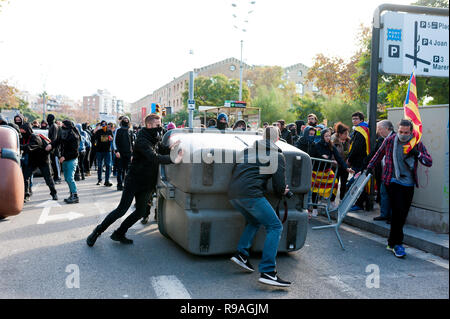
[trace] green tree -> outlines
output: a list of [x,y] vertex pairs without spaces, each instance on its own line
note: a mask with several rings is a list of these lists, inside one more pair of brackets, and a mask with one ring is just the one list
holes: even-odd
[[268,87],[264,86],[260,86],[256,88],[256,97],[252,101],[252,106],[257,107],[261,109],[261,123],[265,122],[272,123],[283,118],[287,123],[292,122],[296,120],[295,113],[291,109],[291,101],[284,93],[280,88]]
[[[221,74],[210,77],[199,76],[194,79],[194,97],[196,106],[223,106],[226,100],[238,100],[239,94],[239,80],[234,79],[230,79],[223,75]],[[242,99],[245,101],[249,101],[250,94],[246,83],[243,83],[242,92]],[[187,88],[183,93],[183,101],[186,108],[189,93]]]
[[323,117],[327,119],[327,124],[329,127],[333,127],[335,123],[339,122],[339,121],[351,127],[352,125],[351,116],[354,112],[359,111],[365,114],[367,108],[366,104],[360,101],[348,101],[342,96],[335,96],[330,99],[324,100],[321,105],[321,110]]
[[322,111],[322,106],[326,99],[322,96],[313,96],[307,93],[306,95],[297,99],[294,104],[293,112],[296,116],[296,118],[302,120],[306,122],[308,114],[314,113],[318,118],[321,123],[324,118]]

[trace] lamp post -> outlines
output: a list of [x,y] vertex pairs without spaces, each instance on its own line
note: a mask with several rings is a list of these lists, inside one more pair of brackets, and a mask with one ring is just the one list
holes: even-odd
[[242,56],[243,44],[243,40],[241,40],[241,50],[240,67],[240,76],[239,93],[239,101],[242,101],[242,89],[243,71]]

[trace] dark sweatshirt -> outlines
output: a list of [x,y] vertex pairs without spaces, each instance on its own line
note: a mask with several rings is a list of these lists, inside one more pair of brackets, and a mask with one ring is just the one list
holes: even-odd
[[[267,140],[257,140],[252,147],[247,148],[238,155],[237,163],[233,169],[231,180],[228,189],[228,199],[245,198],[256,198],[263,197],[267,191],[267,181],[272,178],[272,184],[274,192],[277,197],[281,197],[285,190],[286,185],[285,172],[285,158],[281,150],[273,143]],[[276,169],[270,174],[262,174],[261,170],[270,165],[269,163]],[[269,156],[265,154],[270,150],[270,156],[277,156],[277,163],[269,162],[268,163]],[[257,151],[261,150],[262,154]]]

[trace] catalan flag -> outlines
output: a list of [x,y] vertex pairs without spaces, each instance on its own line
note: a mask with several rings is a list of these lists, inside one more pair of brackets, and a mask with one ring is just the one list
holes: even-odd
[[411,75],[404,105],[404,117],[412,122],[413,126],[413,136],[411,140],[404,146],[404,153],[407,154],[415,145],[419,143],[422,135],[422,123],[421,118],[419,113],[416,83],[415,70],[414,70]]
[[329,197],[332,191],[335,196],[337,193],[338,187],[338,183],[335,182],[335,175],[332,169],[326,169],[325,171],[313,170],[312,173],[311,191],[325,198]]

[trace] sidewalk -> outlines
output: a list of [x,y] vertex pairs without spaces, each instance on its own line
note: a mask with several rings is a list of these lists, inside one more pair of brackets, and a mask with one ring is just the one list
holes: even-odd
[[[426,229],[424,229],[406,224],[404,227],[404,244],[449,260],[449,234],[439,234]],[[379,216],[379,206],[375,202],[374,206],[374,210],[369,212],[363,210],[354,212],[348,212],[342,223],[367,231],[387,238],[389,234],[390,225],[383,221],[374,221],[373,217]],[[332,219],[336,218],[336,213],[331,213],[330,215]],[[327,217],[326,216],[325,212],[320,212],[320,215]]]

